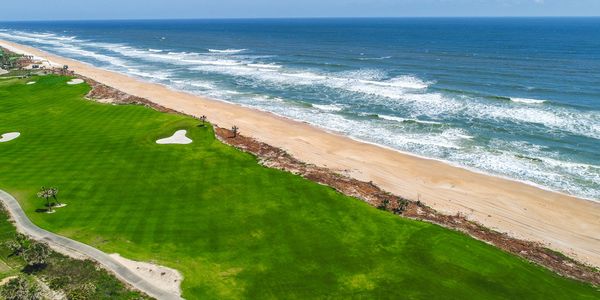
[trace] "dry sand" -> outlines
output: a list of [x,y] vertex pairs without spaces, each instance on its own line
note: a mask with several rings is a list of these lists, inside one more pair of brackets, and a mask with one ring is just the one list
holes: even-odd
[[142,97],[168,108],[197,116],[206,115],[210,121],[222,127],[230,127],[234,124],[241,128],[244,134],[285,150],[302,161],[334,169],[360,180],[373,182],[389,192],[415,200],[419,196],[421,201],[438,210],[450,214],[462,213],[472,220],[515,237],[539,242],[596,266],[600,266],[600,203],[545,190],[516,181],[486,175],[460,168],[438,161],[421,158],[366,143],[359,142],[343,136],[327,132],[304,123],[291,120],[268,113],[172,90],[164,86],[149,83],[121,74],[96,68],[87,64],[53,55],[28,47],[0,40],[0,45],[16,52],[32,54],[61,65],[65,64],[78,73],[132,95]]
[[140,262],[127,259],[122,257],[118,254],[110,254],[110,256],[153,285],[178,296],[181,296],[181,292],[180,285],[183,279],[183,277],[177,270],[154,264],[145,262]]

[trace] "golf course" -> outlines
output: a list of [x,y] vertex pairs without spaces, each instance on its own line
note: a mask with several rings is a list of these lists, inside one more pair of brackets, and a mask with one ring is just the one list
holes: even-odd
[[[108,253],[117,253],[129,259],[151,262],[179,270],[183,275],[182,296],[187,299],[312,299],[316,298],[451,299],[598,299],[600,292],[591,285],[558,276],[550,271],[463,234],[428,223],[402,218],[295,175],[261,166],[253,156],[216,140],[211,125],[187,116],[161,112],[139,105],[116,105],[91,101],[84,98],[90,87],[86,84],[66,84],[73,78],[50,75],[23,79],[0,79],[0,134],[18,132],[20,136],[0,144],[0,188],[15,196],[31,220],[40,227],[90,245]],[[45,200],[35,196],[42,186],[58,187],[60,202],[67,205],[50,214],[45,212]],[[166,139],[182,129],[191,142],[158,144],[157,140]]]

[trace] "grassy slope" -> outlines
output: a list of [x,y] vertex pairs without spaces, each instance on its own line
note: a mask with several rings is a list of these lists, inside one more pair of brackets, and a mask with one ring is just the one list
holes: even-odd
[[13,239],[16,233],[16,229],[9,221],[7,212],[2,208],[0,208],[0,280],[13,275],[18,275],[23,268],[26,264],[21,257],[13,255],[9,248],[3,244],[8,241]]
[[[0,82],[0,132],[21,131],[21,137],[9,143],[0,143],[0,187],[16,195],[33,221],[45,228],[90,244],[108,252],[117,252],[132,259],[153,260],[179,270],[185,275],[184,294],[187,299],[240,297],[259,298],[370,297],[393,298],[536,298],[551,299],[597,298],[600,294],[592,287],[556,276],[550,272],[464,235],[425,223],[403,219],[370,207],[358,200],[343,196],[331,189],[290,174],[261,167],[253,157],[215,141],[211,127],[196,127],[198,121],[187,117],[160,113],[140,106],[111,106],[83,100],[81,96],[89,89],[86,85],[66,86],[67,78],[47,77],[30,86],[16,80]],[[34,194],[42,184],[60,187],[60,198],[69,205],[52,215],[34,212],[43,204]],[[194,142],[188,145],[157,145],[154,140],[171,134],[178,129],[186,129]]]

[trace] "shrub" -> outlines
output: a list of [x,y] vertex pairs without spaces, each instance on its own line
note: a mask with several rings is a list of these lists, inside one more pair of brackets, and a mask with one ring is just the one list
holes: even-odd
[[390,202],[388,199],[384,199],[377,207],[378,209],[387,211],[389,206]]
[[29,266],[40,265],[46,264],[47,260],[51,253],[50,248],[46,244],[34,242],[23,252],[22,256]]
[[72,280],[70,276],[60,276],[58,277],[52,278],[49,283],[49,287],[54,290],[61,290],[65,288]]
[[0,292],[3,299],[10,300],[35,300],[40,299],[40,289],[36,282],[28,279],[23,276],[19,276],[19,277],[12,279],[6,284],[2,288]]
[[96,287],[93,283],[89,282],[82,284],[71,289],[67,292],[67,299],[72,300],[81,300],[92,299],[96,291]]
[[394,214],[402,214],[406,209],[409,203],[408,201],[400,198],[397,198],[396,201],[396,207],[392,210]]

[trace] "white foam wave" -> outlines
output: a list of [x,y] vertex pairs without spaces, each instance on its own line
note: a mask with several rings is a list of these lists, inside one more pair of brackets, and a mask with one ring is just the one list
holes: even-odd
[[529,104],[541,104],[546,102],[546,100],[533,99],[525,98],[511,98],[509,99],[513,102]]
[[438,125],[443,123],[432,121],[421,120],[414,118],[404,118],[393,116],[379,114],[378,117],[385,120],[400,122],[412,122],[424,124],[433,124]]
[[125,68],[129,68],[128,67],[127,63],[123,60],[119,58],[102,54],[97,53],[93,51],[86,50],[76,46],[64,45],[61,47],[54,50],[64,53],[70,53],[75,54],[82,57],[92,58],[99,61],[106,62],[112,65]]
[[128,68],[127,73],[150,80],[156,82],[164,81],[168,80],[172,77],[173,73],[169,71],[159,70],[141,70],[134,68]]
[[203,91],[209,91],[217,89],[215,85],[210,82],[203,81],[194,79],[194,80],[173,79],[169,80],[174,84],[177,89],[186,90],[194,90],[199,89]]
[[64,37],[53,34],[41,33],[29,33],[18,31],[12,31],[9,33],[0,33],[0,36],[7,39],[40,44],[50,46],[52,50],[62,53],[67,53],[74,54],[80,57],[92,58],[96,60],[120,67],[126,67],[126,62],[119,58],[97,53],[93,51],[84,49],[74,43],[84,44],[85,41],[76,39],[75,36]]
[[406,119],[404,118],[392,116],[384,115],[379,114],[378,117],[385,120],[392,121],[401,122],[401,123],[406,121]]
[[363,61],[370,60],[383,60],[392,58],[392,56],[385,56],[381,57],[361,57],[357,59],[361,60],[365,60]]
[[97,44],[106,49],[120,54],[124,56],[154,62],[160,62],[184,66],[206,65],[223,66],[234,66],[246,64],[248,62],[232,59],[222,59],[208,56],[197,53],[187,52],[155,52],[143,50],[127,46],[113,47],[115,46],[109,44],[107,45]]
[[308,85],[313,86],[321,86],[358,93],[392,98],[396,98],[410,90],[417,90],[427,88],[428,84],[421,79],[411,76],[405,75],[385,80],[362,79],[346,73],[319,73],[306,70],[299,71],[277,70],[258,69],[255,67],[240,64],[230,64],[226,66],[219,66],[215,64],[212,66],[201,66],[191,67],[190,70],[212,73],[226,74],[231,76],[240,77],[251,78],[265,84],[274,84],[290,86]]
[[375,104],[384,105],[391,109],[414,115],[422,115],[434,119],[444,119],[449,117],[460,118],[471,118],[493,120],[500,122],[507,121],[526,124],[538,124],[553,130],[558,130],[584,136],[600,139],[600,115],[592,111],[583,111],[563,107],[530,105],[516,106],[505,103],[494,103],[481,99],[466,97],[452,97],[438,93],[420,93],[406,92],[408,93],[391,95],[387,98],[397,100],[392,102],[381,99],[367,99]]
[[361,80],[360,82],[377,86],[388,87],[397,87],[407,89],[424,89],[428,87],[428,84],[418,78],[410,76],[402,76],[394,78],[385,81],[381,81]]
[[[117,53],[124,56],[143,60],[190,66],[190,69],[208,72],[227,74],[235,76],[251,77],[263,82],[279,83],[290,85],[321,85],[336,89],[340,89],[358,93],[394,98],[398,98],[408,90],[418,90],[427,88],[429,84],[418,78],[406,75],[384,80],[380,75],[372,76],[380,71],[363,70],[336,74],[318,73],[307,71],[281,71],[281,66],[273,63],[268,64],[255,62],[237,57],[237,59],[227,59],[190,52],[166,52],[155,49],[144,50],[124,45],[104,43],[87,43],[87,45],[98,47]],[[58,44],[51,42],[55,45],[59,46],[58,51],[69,52],[83,56],[87,56],[121,67],[128,67],[122,59],[93,52],[73,45]],[[220,50],[231,55],[245,49],[226,49]]]
[[487,147],[477,146],[467,151],[451,153],[446,159],[453,161],[460,161],[464,165],[493,174],[504,176],[526,182],[537,186],[550,188],[557,191],[575,194],[592,199],[600,199],[600,166],[582,163],[570,162],[559,153],[549,152],[542,147],[523,141],[508,141],[492,139],[489,145],[495,151],[490,151]]
[[247,64],[247,66],[252,67],[254,67],[260,69],[278,69],[282,68],[282,66],[274,64],[266,64],[254,63],[250,63],[252,64]]
[[246,49],[221,49],[223,50],[217,49],[208,49],[209,52],[214,53],[229,54],[233,54],[242,52],[248,50]]
[[343,107],[338,105],[333,104],[327,105],[312,104],[312,106],[320,110],[333,112],[337,112],[343,110]]

